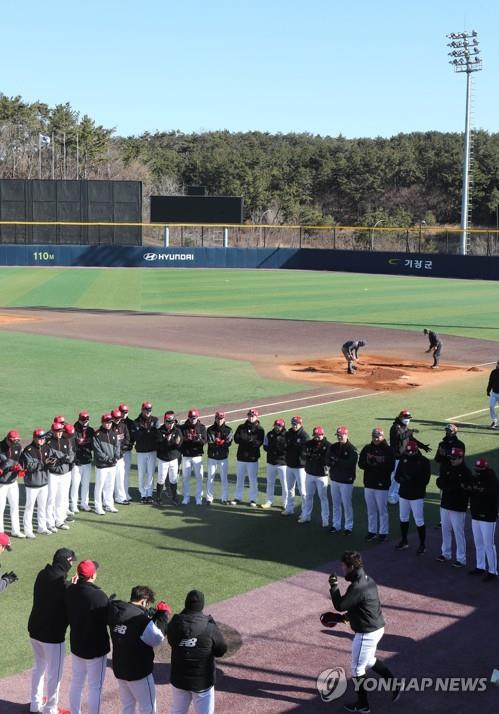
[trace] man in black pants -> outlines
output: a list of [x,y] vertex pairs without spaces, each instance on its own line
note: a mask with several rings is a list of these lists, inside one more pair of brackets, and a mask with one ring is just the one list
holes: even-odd
[[391,683],[392,701],[396,701],[400,695],[400,688],[394,680],[393,674],[380,659],[376,657],[376,649],[384,633],[384,621],[376,583],[365,573],[361,555],[355,551],[346,551],[341,558],[342,575],[350,583],[346,593],[342,596],[338,586],[338,576],[333,572],[329,577],[330,592],[332,603],[337,611],[345,614],[345,619],[355,634],[352,645],[352,676],[358,700],[344,706],[348,712],[361,712],[366,714],[370,712],[365,684],[366,670],[371,669],[383,679]]
[[494,368],[490,373],[486,392],[489,399],[489,406],[491,421],[491,428],[495,429],[497,426],[496,405],[499,400],[499,360]]
[[433,365],[430,367],[434,369],[439,367],[440,356],[443,348],[443,343],[438,333],[432,331],[425,328],[423,333],[428,336],[429,340],[429,347],[426,351],[426,353],[433,352]]
[[357,368],[355,364],[358,360],[358,352],[359,348],[366,346],[368,342],[361,340],[349,340],[342,345],[342,353],[345,358],[347,362],[347,372],[352,375]]

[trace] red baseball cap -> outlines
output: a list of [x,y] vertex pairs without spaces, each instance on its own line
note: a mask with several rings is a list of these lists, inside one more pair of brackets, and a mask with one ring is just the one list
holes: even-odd
[[380,427],[375,427],[372,431],[372,436],[384,436],[384,430]]
[[450,452],[450,457],[453,458],[460,458],[464,456],[464,450],[458,447],[453,447]]
[[64,427],[64,423],[60,422],[56,422],[54,421],[51,426],[51,431],[54,432],[63,431]]
[[38,428],[35,428],[33,432],[33,438],[46,438],[46,431],[42,428]]
[[110,413],[106,413],[101,416],[101,422],[111,422],[113,419],[112,414]]
[[325,431],[323,427],[319,425],[313,428],[313,435],[324,435],[325,433]]
[[255,408],[250,408],[247,413],[247,416],[259,416],[259,413],[257,409]]
[[274,421],[274,426],[278,426],[283,427],[285,426],[285,420],[281,418],[279,418]]
[[64,425],[64,432],[68,434],[68,435],[72,435],[75,433],[75,429],[73,425],[68,423]]
[[170,411],[166,411],[164,415],[164,421],[167,422],[171,422],[175,421],[175,412],[171,410]]
[[478,470],[483,470],[487,469],[489,465],[486,459],[482,457],[479,457],[475,462],[475,469]]
[[129,408],[127,404],[123,403],[121,403],[118,408],[123,413],[127,413],[129,412]]
[[7,435],[8,440],[13,441],[19,441],[21,438],[20,433],[14,430],[10,430]]
[[457,425],[450,423],[445,426],[445,430],[450,432],[455,433],[459,430],[458,429]]
[[142,403],[142,410],[152,410],[152,403],[147,401],[146,401]]
[[406,453],[410,453],[412,454],[417,452],[418,450],[418,446],[416,442],[412,440],[409,440],[405,448]]
[[341,425],[337,428],[336,433],[338,435],[346,435],[349,433],[347,427]]
[[225,412],[220,410],[215,413],[215,418],[218,419],[225,419]]
[[194,409],[190,409],[188,413],[188,418],[199,418],[199,412],[198,410],[193,408]]
[[9,537],[6,533],[2,532],[0,534],[0,545],[5,547],[4,548],[9,551],[12,549],[11,546],[11,542]]
[[111,414],[114,419],[121,418],[122,414],[122,412],[117,408],[116,408],[112,410]]
[[55,416],[53,420],[54,423],[59,423],[64,424],[65,422],[65,417],[61,415],[57,415],[59,416]]
[[80,420],[84,421],[89,420],[90,417],[88,412],[86,411],[80,411],[79,416],[79,420]]
[[85,578],[89,578],[93,576],[96,572],[100,565],[96,561],[90,560],[84,560],[79,563],[77,567],[77,571],[78,575]]
[[291,423],[294,424],[303,424],[303,419],[301,416],[297,415],[296,415],[291,418]]
[[399,417],[401,418],[405,418],[409,419],[412,418],[412,415],[410,411],[408,410],[402,410],[401,412],[400,410]]

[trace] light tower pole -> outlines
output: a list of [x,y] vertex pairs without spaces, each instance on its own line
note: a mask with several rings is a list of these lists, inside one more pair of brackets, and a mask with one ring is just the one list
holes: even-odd
[[471,73],[482,70],[482,62],[479,56],[480,52],[478,39],[476,30],[471,32],[451,33],[446,36],[451,40],[447,45],[452,50],[448,53],[451,58],[449,62],[457,73],[466,73],[467,77],[466,86],[466,104],[463,161],[462,196],[461,209],[461,223],[460,252],[462,256],[467,254],[467,236],[469,209],[469,190],[470,156],[471,108]]

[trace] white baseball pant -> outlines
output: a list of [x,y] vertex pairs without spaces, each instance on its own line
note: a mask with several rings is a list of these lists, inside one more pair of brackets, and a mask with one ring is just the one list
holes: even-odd
[[202,456],[182,456],[182,463],[183,503],[185,505],[189,503],[190,499],[190,479],[193,471],[196,479],[196,504],[201,506],[203,495],[203,461]]
[[411,499],[399,498],[399,516],[400,522],[409,522],[411,511],[413,516],[416,526],[419,527],[424,525],[424,499]]
[[286,508],[288,497],[286,469],[286,465],[277,465],[267,464],[267,481],[266,498],[268,502],[273,503],[275,492],[275,483],[277,478],[280,479],[283,507]]
[[57,525],[61,525],[65,520],[67,513],[67,508],[65,508],[66,500],[66,491],[68,483],[67,474],[57,474],[49,473],[48,480],[48,495],[46,507],[46,513],[47,527],[50,529]]
[[489,398],[489,408],[491,421],[497,424],[496,405],[499,400],[499,394],[491,391]]
[[122,458],[118,459],[116,464],[115,471],[114,496],[114,500],[119,503],[121,503],[127,500],[125,486],[124,478],[125,474],[125,464],[123,456]]
[[332,501],[332,509],[333,513],[332,522],[333,527],[337,530],[341,530],[342,514],[344,519],[344,530],[353,531],[353,507],[352,503],[353,489],[353,484],[349,484],[332,481],[330,484],[330,490]]
[[107,507],[113,507],[113,499],[115,472],[115,466],[108,467],[95,469],[94,505],[95,511],[100,513],[103,509],[103,504]]
[[72,479],[72,472],[71,470],[62,475],[63,482],[62,483],[62,497],[59,509],[56,508],[56,523],[59,524],[63,523],[67,516],[69,511],[70,505],[70,494]]
[[158,458],[157,465],[157,483],[163,486],[168,478],[169,484],[175,484],[178,482],[178,478],[179,464],[178,459],[174,459],[169,461],[164,461]]
[[153,490],[154,473],[156,465],[157,455],[157,451],[151,451],[149,452],[137,452],[137,460],[138,482],[141,498],[151,498]]
[[388,492],[388,502],[393,505],[399,502],[399,491],[400,485],[395,479],[395,474],[400,460],[396,460],[394,468],[391,474],[391,483]]
[[48,496],[48,484],[39,488],[29,487],[26,488],[26,501],[23,519],[23,527],[25,535],[33,534],[33,528],[32,524],[34,507],[36,503],[37,509],[37,527],[39,532],[47,530],[46,507]]
[[212,502],[214,500],[213,487],[215,476],[218,470],[220,478],[222,488],[221,501],[228,501],[228,459],[216,459],[208,458],[206,498],[208,502]]
[[[43,714],[58,714],[58,704],[59,690],[63,672],[65,652],[65,643],[46,643],[30,638],[35,661],[32,671],[30,711],[43,712]],[[46,700],[43,704],[45,678],[46,680]]]
[[187,714],[192,702],[195,714],[214,714],[215,708],[215,691],[213,686],[206,690],[198,692],[193,692],[177,688],[171,684],[172,696],[172,703],[171,714]]
[[355,633],[352,645],[352,661],[351,668],[353,677],[360,677],[366,675],[366,670],[372,667],[376,661],[376,650],[379,642],[384,634],[384,626],[372,632],[366,633]]
[[249,498],[251,502],[256,502],[258,494],[258,484],[257,480],[258,474],[258,462],[245,462],[237,460],[236,463],[236,478],[235,499],[241,502],[243,495],[243,491],[245,483],[245,477],[248,476],[249,486]]
[[0,486],[0,532],[4,532],[4,514],[7,502],[9,506],[11,524],[11,530],[14,535],[20,534],[19,507],[19,486],[17,480],[12,483]]
[[329,511],[328,488],[328,476],[316,476],[306,473],[306,494],[302,510],[302,518],[307,520],[311,518],[313,507],[314,495],[316,490],[320,500],[322,524],[324,527],[329,525]]
[[121,679],[117,679],[121,704],[121,714],[127,714],[156,714],[156,702],[155,685],[153,675],[151,674],[146,677],[139,680],[129,681]]
[[72,675],[69,695],[70,709],[71,714],[81,714],[81,703],[82,693],[88,676],[88,689],[87,714],[101,714],[101,697],[106,670],[106,663],[107,657],[103,656],[90,659],[83,659],[73,654],[71,655],[72,665]]
[[[75,465],[74,469],[78,472],[80,480],[79,486],[81,487],[80,496],[80,500],[81,506],[88,509],[89,507],[89,495],[92,465],[90,462],[89,464]],[[77,481],[78,477],[76,477],[72,487],[71,496],[72,510],[75,511],[74,505],[78,506],[78,490]]]
[[132,459],[132,453],[130,449],[129,451],[125,451],[123,455],[125,468],[124,481],[124,486],[127,500],[131,500],[129,489],[129,481],[131,469]]
[[440,508],[442,543],[441,553],[444,558],[448,559],[452,559],[452,534],[453,532],[456,544],[456,560],[464,565],[466,561],[465,517],[465,512],[452,511],[444,508]]
[[304,468],[286,466],[286,473],[287,488],[288,496],[285,508],[286,512],[290,513],[294,513],[294,503],[296,488],[297,487],[302,500],[302,509],[306,492],[306,474]]
[[488,570],[489,573],[497,575],[497,556],[496,547],[494,542],[495,534],[496,522],[482,521],[472,519],[472,529],[476,553],[476,567],[483,570]]
[[[368,515],[368,532],[383,535],[387,535],[389,531],[388,498],[388,490],[375,489],[369,488],[364,488],[364,494]],[[378,517],[379,519],[379,531],[378,528]]]

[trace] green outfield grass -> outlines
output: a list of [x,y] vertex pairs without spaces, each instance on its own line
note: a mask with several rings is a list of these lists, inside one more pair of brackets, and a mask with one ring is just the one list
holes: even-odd
[[38,306],[115,309],[319,320],[327,320],[398,328],[417,329],[430,325],[444,333],[499,340],[496,305],[499,299],[499,288],[496,282],[395,276],[347,274],[329,272],[166,269],[114,269],[2,268],[0,272],[0,306]]

